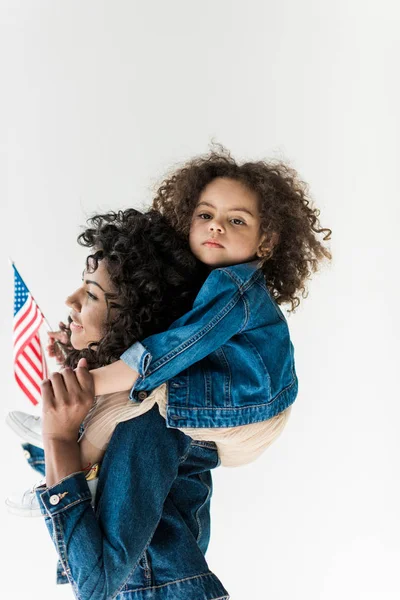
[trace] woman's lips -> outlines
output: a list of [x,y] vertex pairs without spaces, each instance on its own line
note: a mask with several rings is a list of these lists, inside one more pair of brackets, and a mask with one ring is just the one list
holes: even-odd
[[70,326],[71,329],[76,330],[82,330],[83,328],[82,326],[77,323],[73,321],[71,321]]

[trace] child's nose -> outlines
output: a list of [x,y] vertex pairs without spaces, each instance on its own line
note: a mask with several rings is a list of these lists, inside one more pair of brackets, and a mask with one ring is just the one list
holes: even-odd
[[212,219],[209,224],[209,228],[210,232],[220,232],[220,233],[224,232],[224,229],[222,223],[216,220]]

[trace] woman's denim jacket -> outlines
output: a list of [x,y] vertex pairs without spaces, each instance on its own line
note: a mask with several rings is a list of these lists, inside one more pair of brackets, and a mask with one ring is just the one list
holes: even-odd
[[[229,597],[222,583],[209,569],[204,556],[209,542],[210,528],[209,512],[212,483],[210,470],[219,465],[215,443],[194,441],[179,430],[166,427],[164,419],[155,405],[151,410],[137,418],[119,424],[112,437],[102,463],[94,510],[91,504],[91,495],[83,473],[72,474],[49,488],[38,488],[37,495],[48,530],[59,557],[58,583],[70,582],[76,598],[80,600],[221,600]],[[42,470],[43,450],[25,444],[26,455],[33,467]]]
[[286,319],[267,289],[263,274],[255,261],[248,263],[213,270],[202,287],[194,303],[192,310],[173,323],[168,331],[148,337],[142,343],[137,342],[121,356],[122,360],[140,375],[130,394],[132,401],[141,401],[150,390],[168,380],[167,426],[172,427],[231,427],[266,420],[281,412],[294,402],[298,389],[293,350]]

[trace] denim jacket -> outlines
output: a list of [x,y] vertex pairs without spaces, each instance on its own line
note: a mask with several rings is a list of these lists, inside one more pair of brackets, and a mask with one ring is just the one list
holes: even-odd
[[119,424],[114,432],[102,463],[94,510],[91,505],[91,496],[83,472],[72,474],[49,488],[38,488],[37,495],[49,533],[57,551],[61,565],[58,571],[58,582],[70,582],[76,598],[80,600],[227,600],[229,596],[219,579],[210,571],[204,556],[208,545],[210,533],[210,502],[212,483],[210,470],[219,464],[215,443],[193,441],[177,429],[168,429],[156,406],[142,416]]
[[194,302],[192,310],[174,322],[167,331],[146,338],[142,343],[137,342],[122,355],[121,359],[140,374],[129,396],[134,401],[143,400],[148,392],[164,382],[168,382],[167,426],[175,428],[186,427],[232,427],[266,420],[281,412],[294,402],[298,388],[294,362],[294,354],[286,319],[267,288],[263,274],[256,261],[248,263],[212,270]]

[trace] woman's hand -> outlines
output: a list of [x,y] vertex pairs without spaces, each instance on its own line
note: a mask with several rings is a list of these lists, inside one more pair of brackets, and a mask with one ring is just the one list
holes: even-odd
[[77,442],[80,425],[94,404],[94,390],[93,379],[87,368],[86,359],[81,359],[76,370],[67,368],[58,373],[53,373],[50,378],[42,382],[42,398],[43,402],[42,413],[42,431],[43,439],[67,442]]

